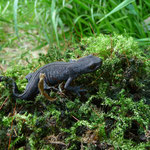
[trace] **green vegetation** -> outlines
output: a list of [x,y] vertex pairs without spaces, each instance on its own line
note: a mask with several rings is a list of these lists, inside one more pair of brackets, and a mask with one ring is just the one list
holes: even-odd
[[[87,93],[82,93],[82,97],[78,97],[72,93],[66,92],[63,94],[51,92],[50,95],[58,99],[54,102],[50,102],[39,94],[34,101],[25,101],[17,99],[16,103],[11,96],[11,85],[6,89],[4,84],[1,83],[1,87],[0,92],[2,96],[0,106],[4,105],[1,109],[0,119],[1,121],[1,144],[4,149],[8,148],[9,135],[11,135],[11,141],[10,148],[16,147],[15,148],[46,149],[79,149],[82,147],[85,149],[106,149],[110,148],[119,149],[144,149],[148,148],[150,143],[149,138],[149,134],[150,110],[149,106],[150,102],[149,88],[150,80],[150,63],[144,52],[141,52],[133,38],[124,37],[116,34],[112,36],[102,34],[97,37],[84,38],[79,44],[76,44],[67,49],[65,54],[61,55],[56,59],[65,59],[66,62],[69,59],[83,56],[91,53],[103,58],[103,65],[101,69],[93,73],[82,76],[76,80],[74,84],[85,86],[88,91]],[[39,60],[33,60],[34,63],[29,63],[26,67],[15,65],[12,69],[8,69],[5,75],[13,77],[22,91],[25,87],[26,81],[22,79],[31,70],[40,64],[45,64],[55,60],[55,52],[51,48],[48,54],[46,55],[41,54]],[[72,49],[73,46],[76,49]]]
[[[149,0],[141,1],[135,2],[135,0],[126,0],[122,2],[122,0],[118,0],[116,1],[112,0],[108,1],[98,1],[86,0],[88,1],[80,0],[57,0],[53,1],[45,0],[36,1],[32,0],[18,1],[19,0],[9,1],[1,0],[0,5],[0,21],[2,25],[0,29],[1,31],[0,37],[2,45],[2,47],[15,41],[17,37],[21,40],[25,34],[28,38],[28,40],[33,40],[32,35],[38,43],[38,45],[34,47],[35,49],[43,46],[49,44],[56,42],[59,44],[62,40],[67,39],[79,39],[86,36],[90,36],[94,34],[105,33],[112,33],[112,31],[120,34],[124,33],[137,39],[142,44],[149,44],[150,40],[147,38],[150,36],[148,23],[144,21],[149,18],[149,14],[150,4]],[[13,27],[16,34],[9,34]]]
[[[0,149],[16,149],[21,150],[25,149],[38,150],[63,149],[72,150],[87,149],[94,150],[98,149],[133,150],[146,150],[150,148],[150,46],[150,29],[149,25],[150,9],[150,4],[149,0],[123,0],[112,0],[106,1],[86,0],[26,0],[22,1],[16,0],[0,0],[0,74],[13,78],[16,82],[21,92],[25,89],[27,82],[24,77],[29,73],[33,72],[45,64],[55,61],[67,61],[91,54],[95,55],[103,59],[103,64],[101,68],[95,72],[81,76],[74,81],[72,85],[81,85],[89,91],[81,93],[81,97],[67,91],[63,90],[63,94],[52,91],[49,92],[50,97],[58,98],[55,102],[51,102],[39,94],[35,100],[29,101],[12,98],[12,87],[9,81],[5,82],[0,82]],[[8,71],[3,71],[6,66]]]

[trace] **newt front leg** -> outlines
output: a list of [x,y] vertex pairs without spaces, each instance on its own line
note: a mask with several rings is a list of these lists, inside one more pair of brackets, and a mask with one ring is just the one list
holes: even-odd
[[75,92],[78,96],[80,96],[80,92],[86,92],[87,90],[86,89],[82,89],[81,86],[76,86],[74,87],[70,86],[70,85],[72,81],[76,76],[74,77],[69,77],[65,84],[64,88],[71,91]]

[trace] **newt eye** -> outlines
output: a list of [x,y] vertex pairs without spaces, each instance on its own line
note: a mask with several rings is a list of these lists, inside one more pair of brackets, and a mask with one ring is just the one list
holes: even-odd
[[92,65],[89,67],[92,71],[93,70],[97,67],[94,63],[94,65]]

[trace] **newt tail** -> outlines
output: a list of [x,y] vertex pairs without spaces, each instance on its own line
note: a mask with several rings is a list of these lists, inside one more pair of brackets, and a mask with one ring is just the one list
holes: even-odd
[[27,87],[26,90],[25,89],[24,93],[20,94],[18,88],[18,87],[15,81],[13,81],[15,80],[9,77],[4,76],[0,76],[0,82],[6,81],[4,82],[9,82],[9,83],[12,87],[12,92],[14,97],[17,98],[28,100],[31,100],[33,97],[34,99],[34,97],[37,93],[37,92],[36,88],[33,92],[32,90],[32,95],[31,97],[31,93],[29,97],[29,92],[28,92],[30,88],[28,89]]

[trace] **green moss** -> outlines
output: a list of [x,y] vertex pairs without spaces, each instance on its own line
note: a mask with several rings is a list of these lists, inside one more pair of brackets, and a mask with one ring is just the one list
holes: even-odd
[[[137,44],[132,37],[125,37],[121,35],[115,34],[113,36],[101,34],[97,37],[93,37],[85,38],[81,40],[81,45],[86,49],[82,51],[82,56],[83,55],[86,55],[90,53],[96,53],[97,55],[105,60],[109,58],[111,55],[115,56],[116,53],[128,55],[126,56],[133,56],[140,57],[138,56],[142,53],[140,49],[139,49]],[[80,49],[77,49],[77,51],[81,51]]]
[[65,149],[65,148],[74,150],[83,147],[86,149],[107,149],[111,148],[118,149],[146,149],[149,144],[149,131],[150,113],[149,103],[150,97],[149,93],[150,79],[150,62],[147,57],[149,52],[141,50],[131,37],[123,37],[125,36],[115,34],[111,36],[102,34],[97,37],[83,38],[80,44],[73,45],[74,49],[70,48],[61,54],[58,50],[55,56],[54,48],[50,49],[47,55],[40,55],[39,60],[34,60],[34,63],[31,63],[25,66],[14,65],[13,69],[10,69],[4,74],[15,79],[21,91],[24,89],[27,82],[24,78],[32,70],[47,63],[58,60],[65,60],[65,61],[90,54],[95,55],[103,59],[103,65],[99,70],[94,73],[83,75],[72,83],[78,85],[82,85],[89,91],[86,93],[82,93],[81,98],[69,92],[65,92],[65,95],[54,92],[50,93],[58,99],[54,102],[47,101],[43,96],[39,95],[32,101],[17,100],[15,113],[13,119],[13,124],[11,129],[12,119],[12,115],[9,115],[10,111],[12,113],[16,103],[10,99],[11,95],[9,95],[11,88],[10,87],[6,88],[4,83],[0,83],[0,94],[2,95],[0,99],[0,105],[1,107],[8,95],[10,96],[3,107],[1,109],[0,117],[1,125],[0,138],[2,142],[1,146],[5,149],[7,148],[9,139],[7,135],[11,133],[12,138],[10,147],[15,149],[24,147],[32,149]]

